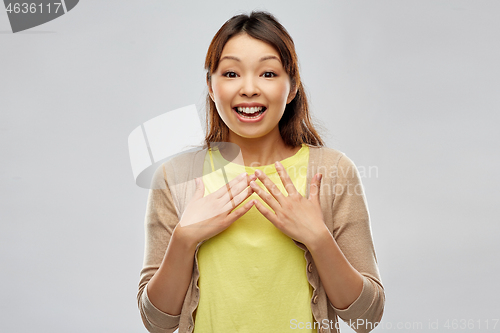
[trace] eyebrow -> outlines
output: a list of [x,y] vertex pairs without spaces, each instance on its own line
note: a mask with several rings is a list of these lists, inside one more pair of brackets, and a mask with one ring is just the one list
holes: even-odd
[[[260,59],[259,62],[262,62],[267,60],[274,59],[280,62],[281,62],[279,58],[273,55],[267,55],[269,56],[265,56]],[[241,62],[241,61],[238,57],[232,56],[225,56],[220,59],[219,63],[226,59],[229,60],[233,60]]]

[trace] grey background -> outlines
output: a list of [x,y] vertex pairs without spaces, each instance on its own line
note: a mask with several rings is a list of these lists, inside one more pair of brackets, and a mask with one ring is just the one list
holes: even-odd
[[429,321],[439,321],[439,331],[450,331],[443,327],[447,319],[476,319],[473,331],[485,330],[485,322],[500,317],[499,293],[498,196],[499,177],[498,134],[500,95],[500,1],[467,1],[219,1],[187,3],[158,1],[81,1],[71,12],[49,23],[18,34],[12,34],[4,8],[0,9],[0,220],[0,332],[145,332],[137,309],[136,295],[144,248],[144,219],[147,191],[134,185],[128,154],[127,136],[136,126],[164,112],[194,103],[202,109],[206,92],[203,67],[205,53],[216,30],[233,15],[259,8],[274,13],[294,38],[300,61],[302,78],[308,92],[314,116],[328,130],[327,145],[345,152],[360,167],[376,166],[379,172],[363,179],[370,210],[375,244],[387,298],[383,322],[395,330],[397,323],[422,323],[424,328],[400,330],[426,332]]

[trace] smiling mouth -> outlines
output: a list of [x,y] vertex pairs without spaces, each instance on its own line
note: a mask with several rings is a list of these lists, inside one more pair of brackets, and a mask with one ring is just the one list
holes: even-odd
[[236,107],[232,109],[237,112],[241,117],[251,119],[259,117],[260,115],[264,113],[267,109],[266,107],[244,107],[246,108],[240,107]]

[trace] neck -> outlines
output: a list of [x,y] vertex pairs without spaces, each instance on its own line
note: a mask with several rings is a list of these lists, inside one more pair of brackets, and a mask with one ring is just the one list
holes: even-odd
[[245,138],[238,135],[231,131],[229,137],[229,142],[236,144],[240,148],[244,166],[248,166],[255,167],[273,164],[277,161],[283,160],[294,155],[301,147],[291,147],[286,145],[279,132],[279,128],[277,126],[275,129],[266,135],[258,138]]

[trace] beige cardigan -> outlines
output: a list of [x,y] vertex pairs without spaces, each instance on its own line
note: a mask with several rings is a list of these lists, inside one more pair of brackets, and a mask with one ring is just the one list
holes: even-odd
[[[363,288],[358,298],[346,309],[340,310],[335,308],[328,299],[309,251],[302,243],[294,241],[297,246],[304,250],[307,263],[307,278],[313,289],[311,308],[319,333],[338,332],[337,315],[341,318],[357,332],[368,332],[380,321],[384,310],[385,294],[379,273],[372,239],[369,215],[365,197],[358,171],[352,161],[340,151],[324,147],[310,147],[310,153],[307,174],[306,196],[308,196],[311,178],[318,172],[323,174],[320,192],[320,200],[325,223],[345,256],[354,268],[360,272],[364,279]],[[146,234],[144,263],[141,272],[137,300],[142,319],[147,330],[152,333],[170,333],[179,327],[179,333],[192,332],[194,325],[193,314],[198,306],[199,294],[198,280],[199,276],[197,257],[198,248],[203,242],[199,243],[196,249],[192,279],[187,291],[180,315],[175,316],[162,312],[153,305],[148,298],[146,286],[161,264],[173,230],[195,190],[194,178],[201,177],[206,149],[197,149],[177,156],[162,164],[155,174],[149,194],[145,222]]]

